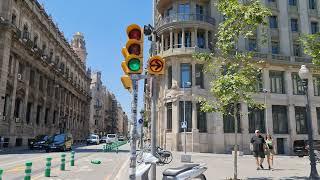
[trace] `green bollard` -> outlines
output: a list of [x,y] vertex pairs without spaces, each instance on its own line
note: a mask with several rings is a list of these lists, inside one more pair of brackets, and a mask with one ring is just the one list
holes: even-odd
[[70,165],[73,166],[74,166],[74,160],[75,162],[74,158],[75,152],[73,151],[71,152],[71,156]]
[[32,162],[26,162],[25,165],[26,165],[25,174],[24,180],[31,180],[31,174],[32,170],[31,172]]
[[62,154],[61,157],[61,161],[60,170],[64,171],[65,169],[65,159],[66,155],[64,154]]
[[106,145],[104,143],[103,148],[103,152],[106,152]]
[[52,158],[51,157],[47,157],[49,158],[46,158],[46,164],[45,173],[45,177],[50,177],[51,171],[51,162]]
[[0,180],[2,180],[3,170],[4,169],[0,169]]
[[101,164],[101,161],[99,160],[92,160],[91,163],[94,164]]

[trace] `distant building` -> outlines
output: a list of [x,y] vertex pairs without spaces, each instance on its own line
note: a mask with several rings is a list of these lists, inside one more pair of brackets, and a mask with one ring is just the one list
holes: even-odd
[[72,134],[75,141],[83,140],[88,133],[89,111],[90,97],[89,93],[90,77],[90,71],[86,72],[86,50],[84,36],[79,32],[74,35],[71,46],[67,41],[63,34],[54,23],[51,16],[47,14],[42,6],[35,0],[25,0],[21,1],[5,0],[1,0],[0,3],[0,136],[5,137],[5,141],[9,143],[9,146],[18,146],[27,145],[30,139],[42,134],[52,135],[56,133],[68,132]]

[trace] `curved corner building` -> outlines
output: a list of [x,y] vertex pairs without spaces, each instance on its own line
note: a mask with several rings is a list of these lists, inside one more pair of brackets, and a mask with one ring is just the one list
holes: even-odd
[[[229,153],[233,150],[234,138],[234,120],[230,117],[217,113],[202,113],[197,99],[201,96],[209,97],[209,80],[202,71],[203,66],[191,57],[196,52],[210,52],[214,47],[215,35],[218,25],[223,19],[222,15],[217,11],[214,0],[154,0],[154,23],[156,34],[155,41],[152,46],[152,53],[164,57],[166,61],[166,73],[160,80],[160,89],[157,107],[157,124],[158,144],[168,149],[182,151],[184,146],[184,136],[181,124],[185,117],[187,124],[187,151],[198,152]],[[309,79],[309,93],[311,97],[311,106],[314,139],[320,139],[320,85],[317,80],[320,80],[320,72],[310,64],[311,59],[304,54],[298,39],[301,35],[319,32],[320,15],[320,0],[299,0],[295,1],[275,0],[261,0],[264,4],[272,10],[273,15],[269,17],[268,38],[268,43],[261,46],[261,29],[256,30],[254,38],[246,39],[241,39],[238,45],[240,50],[256,51],[255,58],[265,61],[258,89],[267,89],[267,93],[259,92],[254,96],[258,102],[267,104],[267,111],[248,109],[247,104],[239,103],[240,110],[243,115],[238,120],[240,124],[238,140],[240,151],[249,153],[249,142],[256,128],[265,133],[267,128],[272,135],[276,146],[277,154],[292,154],[294,140],[307,140],[305,101],[298,73],[301,64],[307,64],[312,73]]]

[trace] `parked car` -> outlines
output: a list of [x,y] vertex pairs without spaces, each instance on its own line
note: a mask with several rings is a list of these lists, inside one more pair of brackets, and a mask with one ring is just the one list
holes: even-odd
[[[310,155],[308,153],[309,149],[308,140],[295,140],[293,144],[293,150],[296,155],[300,157],[306,156]],[[314,150],[316,150],[320,151],[320,141],[318,140],[314,140],[313,146],[314,144]]]
[[87,145],[92,144],[96,144],[97,146],[100,142],[100,140],[98,139],[100,139],[98,135],[92,134],[87,138],[86,143],[87,141]]
[[40,150],[44,148],[45,144],[49,139],[49,136],[47,135],[39,135],[37,136],[32,140],[29,142],[29,149],[31,150],[35,149],[39,149]]
[[57,134],[51,137],[47,142],[45,148],[46,152],[55,151],[63,151],[72,150],[73,140],[73,139],[72,135],[68,133],[63,133],[65,134]]
[[118,141],[124,141],[125,140],[124,136],[119,136],[118,139]]
[[103,136],[100,140],[100,143],[106,143],[107,139],[107,136]]
[[110,144],[117,141],[118,139],[116,134],[107,134],[107,136],[106,143]]

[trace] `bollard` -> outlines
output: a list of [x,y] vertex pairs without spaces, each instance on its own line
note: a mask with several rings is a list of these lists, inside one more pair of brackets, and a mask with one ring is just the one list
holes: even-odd
[[74,158],[75,152],[73,150],[71,153],[71,158],[70,165],[73,166],[74,166],[74,160],[75,162]]
[[91,163],[94,164],[101,164],[101,161],[99,160],[92,160]]
[[26,162],[25,165],[26,165],[25,174],[24,180],[31,180],[31,172],[32,162]]
[[4,169],[0,169],[0,180],[2,180],[3,170]]
[[64,154],[62,154],[61,157],[61,161],[60,170],[64,171],[65,169],[65,159],[66,155]]
[[45,177],[50,177],[51,171],[51,162],[52,158],[51,157],[47,157],[49,158],[46,158],[46,164],[45,173]]

